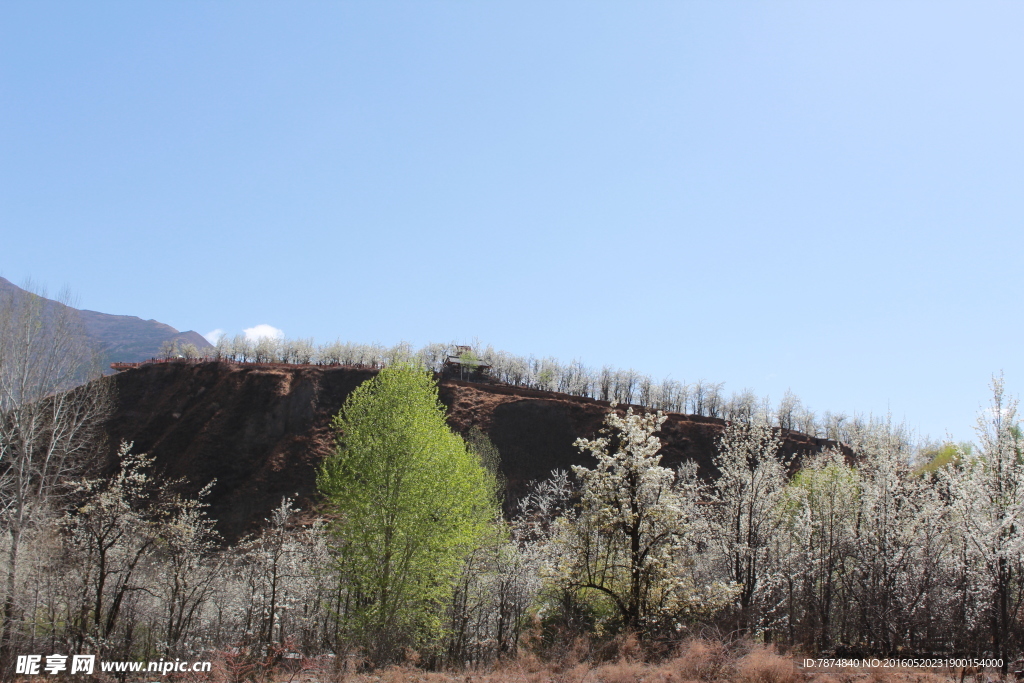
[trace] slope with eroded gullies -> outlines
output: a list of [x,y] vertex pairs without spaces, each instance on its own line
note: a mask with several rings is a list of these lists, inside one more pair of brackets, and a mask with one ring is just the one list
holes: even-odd
[[[194,492],[211,480],[218,480],[209,498],[211,515],[218,521],[218,528],[229,542],[258,527],[285,495],[297,497],[301,507],[309,511],[316,503],[315,475],[318,464],[333,449],[334,437],[329,423],[351,391],[375,374],[374,370],[342,367],[241,364],[213,361],[197,363],[175,362],[147,365],[117,375],[115,409],[108,425],[111,452],[120,440],[134,441],[135,451],[153,454],[163,476],[187,479],[186,492]],[[595,436],[609,407],[608,402],[516,387],[445,380],[440,383],[440,397],[449,409],[449,425],[461,433],[475,425],[485,432],[499,449],[511,501],[524,492],[529,481],[547,477],[553,469],[567,469],[576,464],[593,466],[593,458],[581,454],[572,444],[577,438]],[[723,420],[670,413],[661,433],[663,464],[672,467],[685,460],[695,460],[705,472],[710,468],[715,442],[724,427]],[[785,433],[785,452],[801,456],[819,450],[829,442],[794,432]]]

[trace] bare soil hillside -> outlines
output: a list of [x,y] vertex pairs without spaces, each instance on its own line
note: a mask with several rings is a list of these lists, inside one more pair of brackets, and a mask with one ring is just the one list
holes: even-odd
[[[173,362],[141,366],[116,376],[116,409],[108,425],[111,454],[121,440],[134,441],[136,452],[150,452],[165,476],[187,479],[186,492],[194,492],[214,478],[218,481],[208,501],[221,533],[229,543],[258,527],[285,495],[297,497],[301,507],[308,511],[316,505],[315,474],[318,464],[334,448],[330,422],[351,391],[376,371],[339,367]],[[522,494],[529,481],[546,478],[553,470],[594,463],[572,446],[575,439],[595,435],[610,404],[590,399],[514,387],[443,380],[439,396],[449,409],[449,424],[461,433],[476,425],[488,435],[500,451],[510,502]],[[660,435],[664,442],[662,463],[670,468],[685,460],[694,460],[709,474],[715,441],[724,427],[723,420],[670,413]],[[799,456],[818,451],[828,442],[794,432],[785,433],[785,452]]]

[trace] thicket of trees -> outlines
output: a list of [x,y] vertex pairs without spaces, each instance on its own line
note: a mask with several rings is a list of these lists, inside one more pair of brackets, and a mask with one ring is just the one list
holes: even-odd
[[0,660],[10,661],[15,623],[19,619],[22,593],[18,578],[27,546],[38,529],[48,527],[54,510],[60,507],[69,479],[81,472],[85,464],[94,454],[100,424],[107,414],[109,404],[106,383],[98,382],[88,389],[69,390],[88,376],[94,356],[82,341],[84,336],[67,292],[62,292],[56,301],[50,301],[29,286],[25,292],[8,293],[0,299],[0,521],[4,534],[3,598],[0,625]]
[[1008,663],[1022,648],[1021,602],[1024,597],[1024,442],[1014,403],[1005,396],[1001,378],[993,381],[993,404],[980,417],[978,449],[955,446],[952,459],[937,451],[912,457],[901,434],[876,428],[851,445],[855,457],[848,461],[838,449],[829,449],[800,464],[794,475],[780,455],[777,429],[759,421],[730,423],[718,444],[717,476],[702,482],[686,466],[671,474],[656,465],[655,416],[608,416],[609,436],[579,443],[599,457],[596,471],[577,470],[577,484],[547,482],[531,504],[537,515],[553,517],[549,530],[536,536],[550,565],[547,589],[566,592],[558,601],[564,625],[585,621],[594,631],[629,629],[661,639],[674,623],[690,629],[696,624],[821,652],[837,648],[875,653],[987,653]]
[[784,462],[779,452],[779,412],[752,411],[728,423],[718,445],[714,472],[698,473],[691,464],[672,471],[659,464],[661,413],[613,407],[600,434],[576,443],[598,463],[535,483],[508,521],[493,515],[497,451],[480,431],[462,438],[447,431],[429,377],[401,366],[410,353],[383,359],[390,368],[355,392],[338,419],[339,448],[319,475],[332,515],[314,523],[285,498],[259,533],[225,548],[206,513],[205,491],[193,500],[175,495],[176,483],[159,476],[151,459],[122,444],[114,471],[89,469],[100,447],[95,438],[104,403],[102,383],[62,394],[60,381],[37,382],[47,392],[14,394],[12,377],[34,376],[44,352],[15,353],[21,313],[49,338],[54,319],[22,310],[18,301],[0,309],[0,377],[5,382],[0,445],[5,663],[13,652],[93,652],[107,659],[209,658],[211,652],[266,662],[287,651],[383,664],[405,657],[436,665],[489,661],[515,652],[526,630],[540,647],[557,647],[581,635],[601,639],[629,631],[645,643],[666,643],[701,632],[790,644],[809,652],[941,653],[1011,659],[1023,647],[1021,621],[1024,581],[1024,432],[999,377],[993,381],[993,404],[980,416],[978,443],[915,452],[902,430],[875,422],[850,431],[851,458],[832,448],[799,463]]
[[[119,470],[112,476],[71,481],[64,502],[23,535],[8,636],[15,649],[101,652],[109,658],[155,658],[237,648],[254,656],[283,651],[368,657],[378,664],[407,656],[413,650],[433,664],[485,661],[514,652],[525,628],[537,629],[552,646],[583,634],[601,638],[629,630],[648,642],[664,642],[712,629],[715,633],[797,645],[816,653],[843,646],[876,653],[935,652],[1012,657],[1021,645],[1024,452],[1014,406],[997,386],[997,403],[985,416],[985,434],[976,450],[958,449],[955,458],[938,468],[915,466],[901,440],[881,431],[853,446],[857,459],[850,463],[836,450],[822,452],[788,476],[772,426],[732,422],[721,438],[717,478],[701,479],[691,466],[669,471],[658,464],[658,414],[612,412],[601,435],[577,444],[598,457],[598,466],[536,483],[511,521],[490,520],[486,532],[441,538],[425,555],[406,565],[412,586],[402,619],[384,619],[385,579],[388,506],[372,500],[386,484],[356,459],[335,484],[339,498],[335,525],[299,526],[292,502],[284,499],[261,533],[229,548],[221,547],[201,501],[175,498],[172,484],[153,474],[151,461],[123,446]],[[426,503],[427,516],[409,523],[403,543],[444,528],[441,509]],[[445,501],[444,484],[425,476],[431,487],[416,494]]]

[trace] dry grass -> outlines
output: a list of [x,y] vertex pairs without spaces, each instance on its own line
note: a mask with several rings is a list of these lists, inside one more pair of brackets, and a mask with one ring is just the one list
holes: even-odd
[[169,683],[203,683],[229,681],[261,683],[959,683],[958,674],[934,670],[904,670],[852,669],[823,672],[805,671],[799,668],[795,657],[783,656],[770,647],[748,643],[726,643],[696,639],[683,642],[673,656],[655,661],[645,661],[643,649],[635,638],[626,636],[599,647],[584,639],[566,642],[552,657],[542,658],[535,651],[524,650],[516,657],[479,669],[428,671],[418,666],[417,657],[410,655],[403,664],[372,671],[357,671],[353,666],[339,667],[335,659],[304,660],[289,671],[279,670],[270,675],[223,656],[216,663],[214,674],[208,677],[176,678],[173,674],[167,678]]
[[633,662],[622,660],[617,662],[602,664],[593,670],[593,679],[602,683],[639,683],[646,679],[646,675],[651,667],[640,662]]
[[735,680],[741,683],[795,683],[799,678],[794,660],[777,655],[774,651],[762,646],[755,646],[743,657],[736,664],[736,675]]
[[722,679],[730,663],[730,657],[723,643],[699,639],[695,639],[684,642],[680,650],[679,656],[669,662],[682,681],[702,681],[708,683]]

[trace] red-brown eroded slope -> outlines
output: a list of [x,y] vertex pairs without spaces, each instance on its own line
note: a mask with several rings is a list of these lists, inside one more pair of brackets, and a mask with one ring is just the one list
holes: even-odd
[[[135,442],[135,451],[153,454],[164,476],[187,478],[186,492],[193,492],[214,478],[218,481],[209,499],[219,529],[228,542],[257,528],[284,496],[297,496],[301,507],[308,510],[316,503],[315,468],[334,446],[330,422],[352,390],[376,371],[337,367],[245,365],[211,362],[149,364],[116,376],[116,409],[108,425],[112,448],[122,439]],[[575,464],[593,465],[592,459],[579,453],[572,443],[579,437],[593,437],[610,407],[604,402],[561,394],[505,386],[446,381],[440,387],[441,399],[449,409],[449,424],[460,433],[475,425],[487,433],[500,451],[511,500],[521,495],[530,480],[543,479],[554,469],[567,469]],[[708,472],[716,440],[724,425],[722,420],[671,413],[662,430],[664,465],[671,467],[691,458]],[[794,455],[818,451],[827,442],[793,432],[786,434],[785,451]]]

